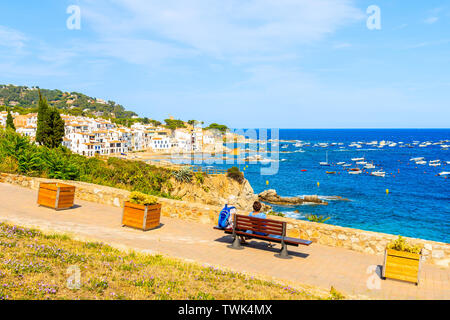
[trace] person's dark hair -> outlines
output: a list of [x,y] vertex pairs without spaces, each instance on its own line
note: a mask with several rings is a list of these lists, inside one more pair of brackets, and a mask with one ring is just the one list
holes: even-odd
[[261,210],[262,206],[262,205],[259,201],[255,201],[253,205],[253,208],[255,212],[259,212]]

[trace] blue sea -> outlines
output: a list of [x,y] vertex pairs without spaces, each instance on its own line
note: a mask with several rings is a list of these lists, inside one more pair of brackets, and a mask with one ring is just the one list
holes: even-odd
[[[432,144],[450,139],[450,129],[331,129],[327,130],[281,129],[279,133],[279,140],[295,140],[310,144],[310,146],[297,147],[292,143],[281,142],[280,146],[288,146],[279,150],[288,152],[279,154],[279,169],[276,175],[267,176],[261,175],[261,168],[269,164],[239,164],[257,194],[267,189],[275,189],[279,195],[288,196],[316,195],[323,196],[341,196],[351,201],[329,201],[329,206],[317,206],[305,205],[293,207],[274,206],[275,210],[298,219],[305,219],[306,214],[314,214],[332,217],[326,223],[341,226],[450,243],[450,179],[436,174],[450,170],[450,165],[445,162],[450,160],[450,150],[441,147],[450,143]],[[352,163],[351,168],[359,167],[350,159],[364,157],[366,161],[375,165],[376,169],[366,171],[359,175],[352,175],[343,167],[335,163],[341,162]],[[397,146],[385,146],[381,149],[364,143],[382,140],[396,142]],[[418,165],[409,159],[424,156],[426,165]],[[382,170],[387,173],[385,177],[370,176],[370,171]],[[428,165],[431,160],[441,160],[441,166],[433,167]],[[326,160],[327,154],[330,167],[322,167],[319,163]],[[353,142],[363,142],[360,148],[348,146]],[[318,143],[336,144],[321,148]],[[422,142],[431,142],[425,147],[418,147]],[[227,168],[232,165],[213,165],[217,167]],[[336,174],[327,174],[326,171],[336,171]]]

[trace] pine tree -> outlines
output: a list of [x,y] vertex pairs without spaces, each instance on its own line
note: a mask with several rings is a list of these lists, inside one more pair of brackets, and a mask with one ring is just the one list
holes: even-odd
[[62,144],[63,138],[65,134],[65,124],[60,115],[60,114],[56,108],[52,108],[50,111],[49,116],[49,120],[50,126],[52,130],[50,145],[49,147],[53,148],[57,148],[58,147]]
[[40,90],[39,91],[39,103],[37,125],[36,138],[36,142],[49,148],[56,148],[60,146],[63,140],[65,133],[64,127],[65,125],[57,109],[55,108],[49,108],[48,104],[46,99],[42,97]]
[[13,118],[9,109],[8,108],[8,112],[6,122],[6,128],[9,128],[15,131],[16,129],[14,123]]
[[47,145],[48,141],[48,136],[50,132],[49,123],[48,118],[49,120],[49,108],[46,99],[42,97],[40,90],[38,89],[39,96],[38,113],[37,122],[36,139],[35,137],[36,142],[40,144],[41,145]]

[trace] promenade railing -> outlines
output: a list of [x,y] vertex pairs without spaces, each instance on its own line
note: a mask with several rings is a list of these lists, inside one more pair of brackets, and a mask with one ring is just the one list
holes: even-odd
[[201,172],[210,175],[215,175],[226,174],[228,170],[224,169],[212,168],[207,168],[199,166],[193,166],[192,169],[193,172]]

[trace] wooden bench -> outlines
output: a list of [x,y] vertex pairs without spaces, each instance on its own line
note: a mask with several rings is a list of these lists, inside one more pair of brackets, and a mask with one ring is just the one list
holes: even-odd
[[[288,253],[287,247],[288,245],[295,246],[304,245],[308,246],[312,243],[311,241],[288,237],[286,237],[286,222],[260,218],[235,214],[233,220],[233,227],[231,228],[223,229],[216,226],[214,229],[221,230],[228,234],[232,234],[234,239],[233,243],[230,247],[234,249],[243,249],[238,236],[242,236],[249,238],[263,240],[277,243],[281,243],[281,252],[275,256],[277,257],[286,259],[291,258]],[[252,231],[252,233],[248,233],[247,231]]]

